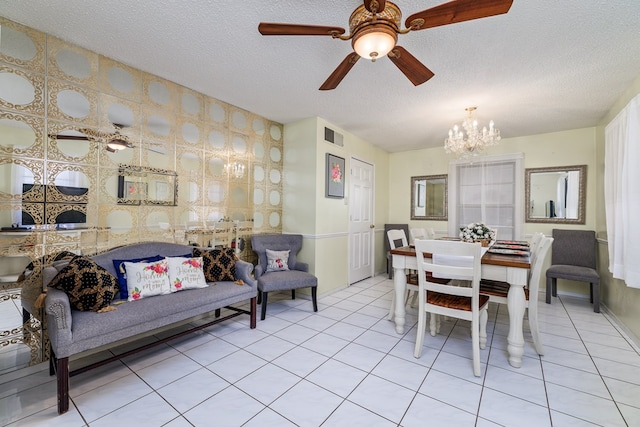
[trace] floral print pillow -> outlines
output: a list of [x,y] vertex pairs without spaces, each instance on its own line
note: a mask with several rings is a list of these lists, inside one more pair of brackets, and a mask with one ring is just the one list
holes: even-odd
[[285,271],[289,270],[288,262],[290,251],[277,251],[266,249],[267,261],[267,265],[266,272],[277,271]]
[[187,289],[203,288],[208,286],[206,282],[203,267],[203,257],[192,257],[188,258],[182,257],[167,257],[169,268],[169,272],[170,288],[171,292],[176,292]]
[[128,301],[133,301],[157,295],[170,294],[169,268],[167,259],[164,259],[159,261],[147,263],[140,262],[138,263],[124,262],[127,277]]

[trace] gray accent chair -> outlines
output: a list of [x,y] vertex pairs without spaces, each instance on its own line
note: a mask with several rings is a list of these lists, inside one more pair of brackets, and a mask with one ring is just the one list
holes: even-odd
[[[252,249],[258,256],[258,265],[254,268],[254,273],[258,286],[258,301],[261,305],[261,320],[265,319],[269,292],[276,291],[291,290],[292,299],[295,299],[295,289],[310,287],[311,291],[314,312],[318,312],[317,303],[317,278],[308,272],[308,264],[297,260],[297,253],[302,249],[302,235],[286,234],[274,234],[272,235],[256,235],[251,238]],[[266,272],[267,266],[266,249],[278,251],[290,250],[288,261],[289,270]]]
[[596,243],[595,232],[590,230],[574,230],[552,229],[553,238],[551,266],[546,270],[546,303],[550,304],[552,296],[557,296],[557,278],[586,282],[590,284],[590,300],[593,304],[594,312],[600,312],[599,303],[599,275],[596,269]]

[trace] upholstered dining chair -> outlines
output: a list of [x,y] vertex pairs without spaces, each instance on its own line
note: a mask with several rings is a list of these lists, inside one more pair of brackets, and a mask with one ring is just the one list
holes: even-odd
[[[426,312],[431,313],[430,332],[433,337],[438,331],[439,315],[444,315],[470,321],[471,325],[473,364],[473,371],[475,376],[480,376],[481,372],[480,361],[480,349],[486,346],[487,309],[490,297],[480,294],[481,261],[482,253],[481,244],[454,241],[434,240],[420,240],[415,241],[418,269],[419,291],[419,312],[417,334],[414,355],[418,359],[421,354],[424,336],[426,331]],[[445,278],[469,281],[471,286],[456,286],[450,283],[446,284],[431,278]],[[424,253],[431,253],[432,259],[426,258]]]
[[297,253],[302,249],[302,235],[286,234],[273,234],[271,235],[255,235],[251,237],[252,250],[258,255],[258,264],[253,271],[258,284],[258,301],[261,305],[261,320],[265,320],[267,307],[268,293],[274,291],[291,290],[292,299],[295,299],[295,289],[310,287],[314,312],[318,312],[317,303],[317,278],[308,272],[308,264],[297,260]]
[[[544,350],[539,331],[538,320],[538,302],[539,284],[541,279],[542,269],[547,254],[554,239],[550,237],[543,236],[536,245],[535,255],[531,249],[531,268],[529,272],[528,285],[524,290],[530,330],[536,351],[539,355],[544,355]],[[509,283],[505,282],[481,279],[480,284],[480,293],[489,296],[490,302],[494,302],[507,305],[508,292],[510,287]]]
[[590,300],[593,305],[594,312],[600,312],[599,303],[599,275],[596,269],[596,245],[595,232],[591,230],[576,230],[552,229],[553,239],[551,265],[546,272],[546,303],[551,303],[551,296],[557,296],[557,280],[558,278],[590,283]]

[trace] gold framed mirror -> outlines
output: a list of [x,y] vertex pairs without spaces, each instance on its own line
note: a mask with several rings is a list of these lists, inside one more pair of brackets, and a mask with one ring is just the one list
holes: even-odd
[[448,218],[448,198],[447,194],[448,176],[445,174],[441,175],[437,175],[417,176],[411,177],[411,220],[431,220],[446,221]]
[[537,168],[529,168],[525,170],[525,202],[526,222],[541,223],[585,224],[586,182],[587,165],[568,166]]

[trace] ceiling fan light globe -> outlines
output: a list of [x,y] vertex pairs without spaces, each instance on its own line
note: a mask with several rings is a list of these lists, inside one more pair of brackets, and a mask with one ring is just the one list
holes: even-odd
[[363,58],[370,59],[374,61],[378,58],[386,56],[395,46],[397,39],[397,33],[386,25],[383,24],[379,25],[373,25],[366,27],[359,31],[353,39],[352,45],[355,52]]
[[112,150],[116,151],[121,150],[128,148],[128,144],[126,141],[119,139],[112,139],[107,143],[107,147]]

